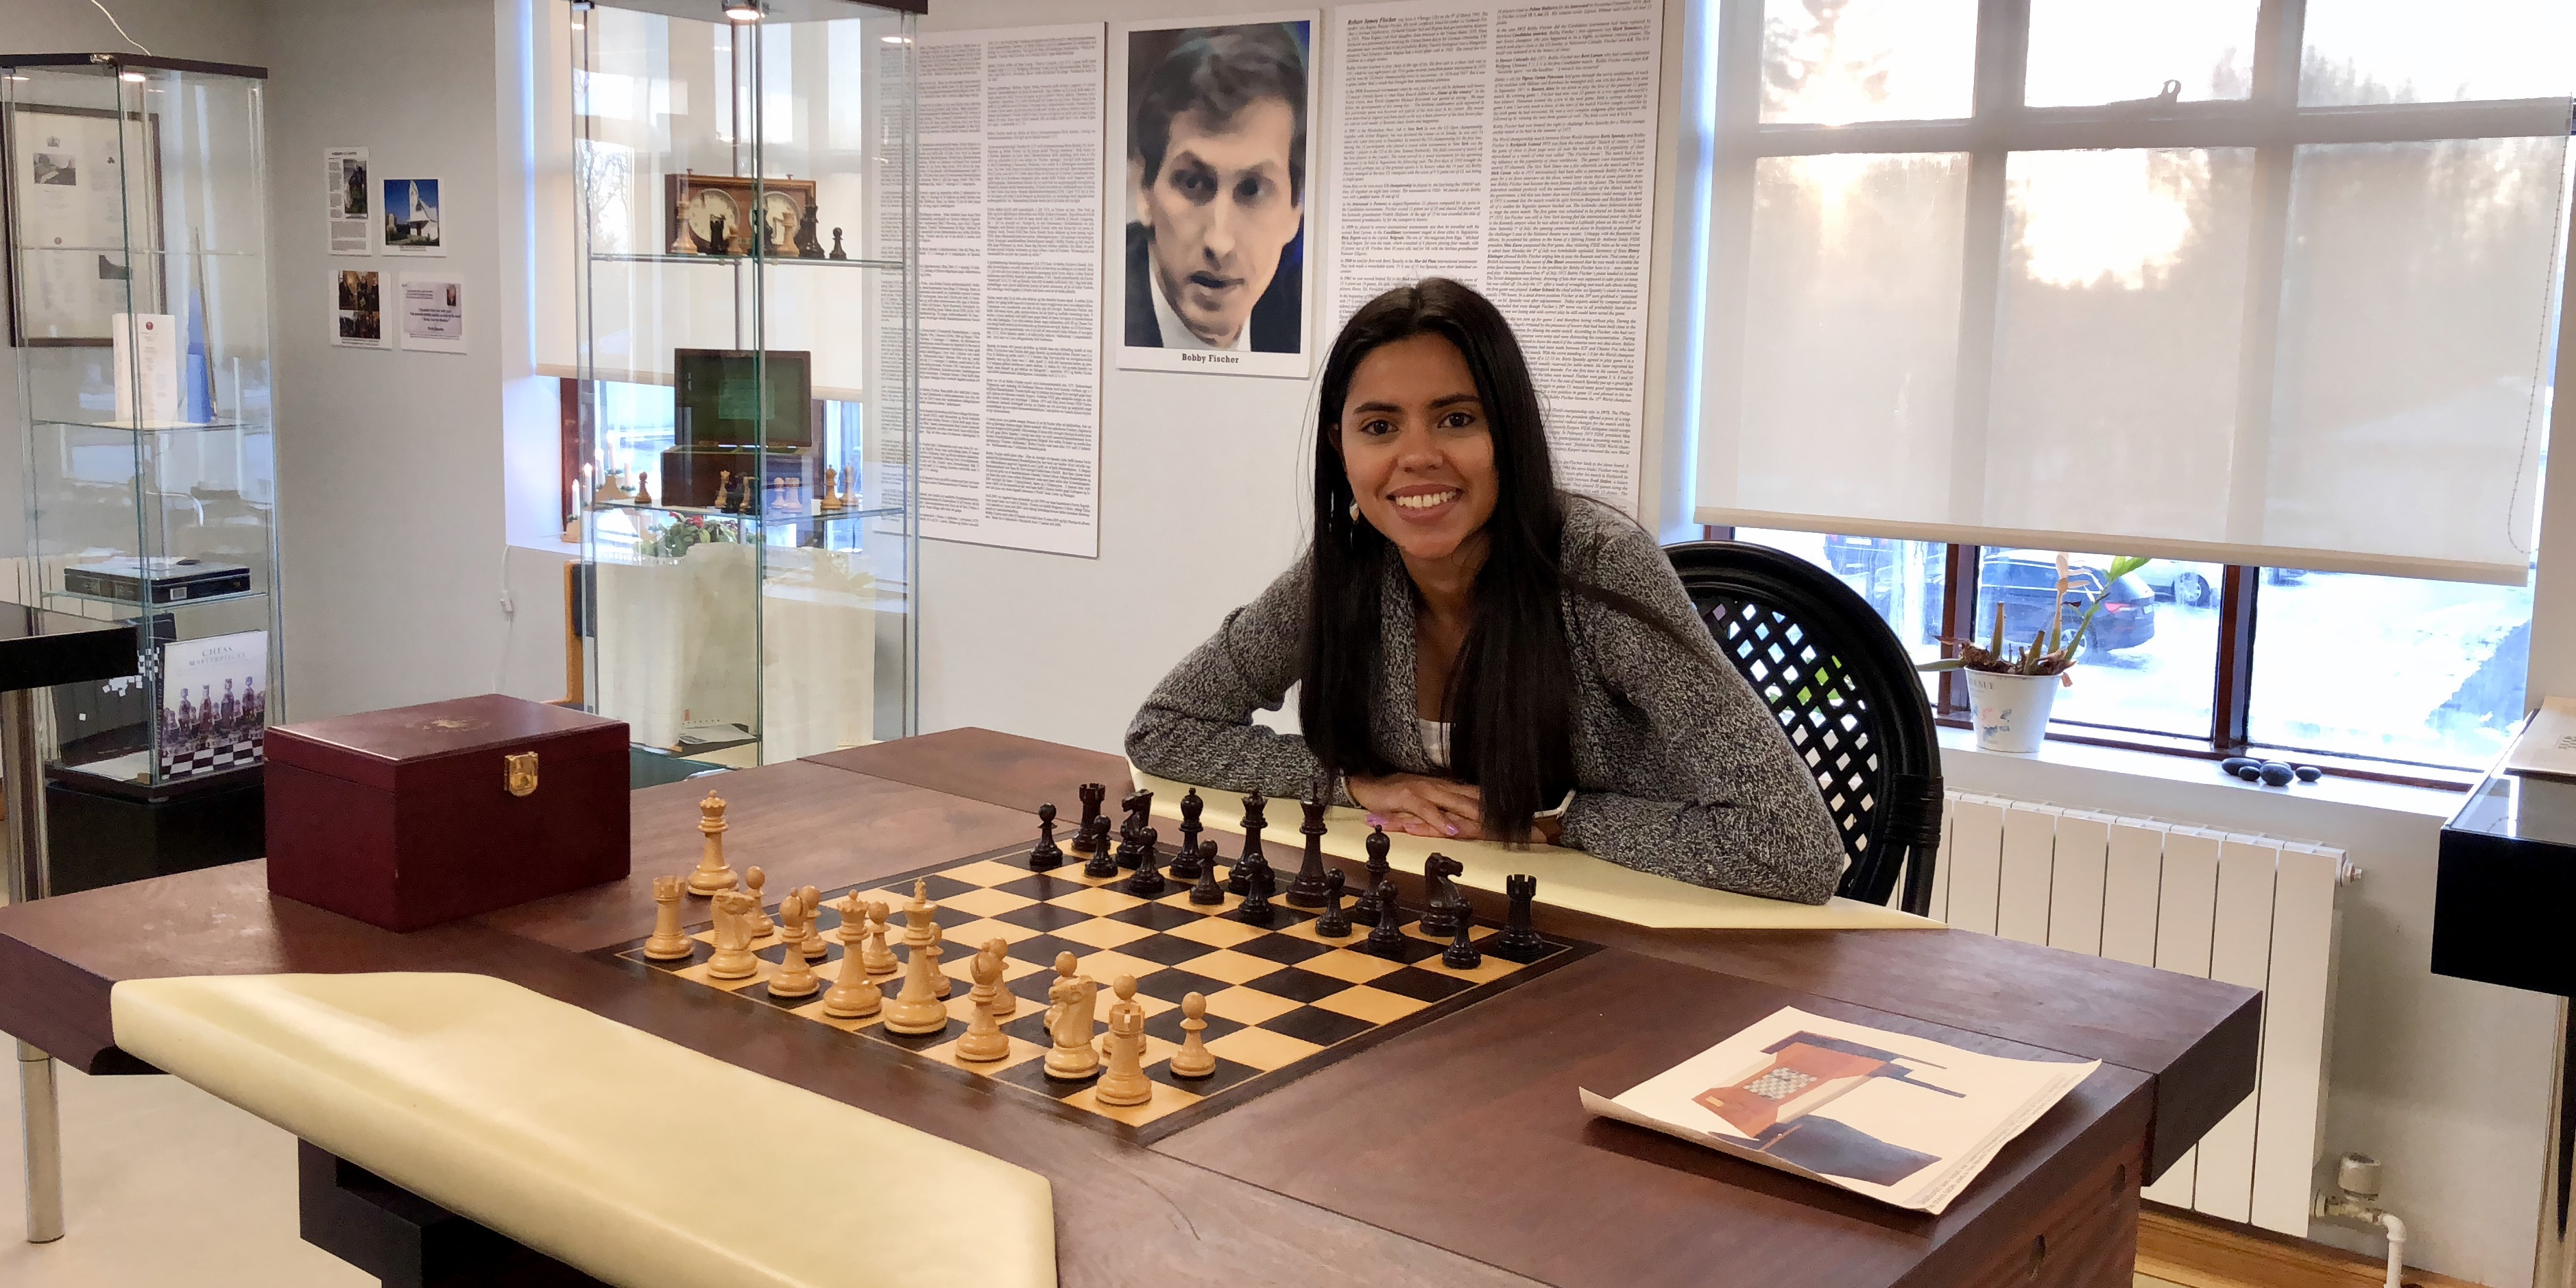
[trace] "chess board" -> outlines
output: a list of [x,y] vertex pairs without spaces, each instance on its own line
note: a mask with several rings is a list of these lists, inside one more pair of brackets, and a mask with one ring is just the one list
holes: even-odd
[[162,773],[167,778],[188,777],[216,771],[261,763],[263,759],[264,730],[256,730],[247,736],[219,745],[174,751],[166,748],[162,754]]
[[[713,948],[709,921],[689,927],[695,950],[688,959],[650,960],[640,939],[593,954],[622,968],[720,992],[908,1053],[922,1063],[1132,1140],[1148,1143],[1394,1035],[1476,1003],[1594,951],[1594,946],[1550,937],[1524,960],[1507,960],[1492,948],[1501,927],[1479,924],[1474,937],[1485,958],[1475,970],[1453,970],[1439,959],[1449,940],[1419,934],[1416,909],[1401,911],[1406,948],[1394,958],[1365,951],[1366,925],[1335,941],[1314,933],[1315,913],[1273,898],[1274,921],[1265,929],[1233,917],[1239,896],[1215,905],[1191,904],[1184,879],[1152,899],[1124,892],[1127,876],[1087,878],[1077,853],[1051,872],[1030,871],[1024,846],[959,859],[886,880],[828,890],[818,922],[830,949],[811,965],[827,992],[846,961],[832,904],[853,891],[892,910],[889,940],[900,959],[904,908],[922,878],[944,936],[942,969],[953,981],[945,1029],[918,1037],[889,1033],[878,1015],[844,1020],[825,1015],[822,991],[800,998],[774,998],[767,990],[787,951],[773,930],[752,945],[760,964],[753,978],[719,981],[706,972]],[[1102,1106],[1091,1094],[1091,1080],[1057,1080],[1043,1069],[1051,1039],[1044,1025],[1055,958],[1065,950],[1076,954],[1079,974],[1098,981],[1094,1015],[1104,1031],[1115,978],[1133,975],[1146,1019],[1145,1073],[1153,1084],[1151,1100],[1135,1107]],[[996,937],[1010,944],[1003,985],[1021,1000],[1018,1012],[1001,1026],[1010,1039],[1009,1055],[992,1063],[961,1062],[954,1052],[970,1018],[971,963],[979,946]],[[1203,1040],[1217,1062],[1210,1076],[1184,1079],[1171,1073],[1168,1060],[1182,1040],[1180,1000],[1194,990],[1208,999]],[[875,976],[890,1002],[903,976]],[[763,891],[773,917],[784,888]]]

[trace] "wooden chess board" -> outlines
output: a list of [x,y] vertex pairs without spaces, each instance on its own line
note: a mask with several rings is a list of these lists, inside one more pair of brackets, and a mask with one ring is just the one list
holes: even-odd
[[[1050,872],[1029,871],[1024,846],[964,858],[878,882],[827,890],[818,923],[830,949],[811,966],[827,991],[844,965],[834,904],[851,891],[889,906],[895,955],[901,959],[902,911],[922,878],[944,936],[942,969],[953,981],[945,1029],[918,1037],[889,1033],[877,1015],[847,1021],[824,1015],[823,991],[801,998],[773,998],[766,987],[787,952],[774,930],[752,944],[760,966],[751,979],[710,978],[711,921],[689,927],[696,950],[689,959],[651,960],[640,939],[593,954],[623,968],[654,973],[841,1030],[856,1039],[898,1048],[928,1064],[1139,1142],[1150,1142],[1399,1033],[1460,1010],[1594,951],[1593,945],[1547,937],[1525,960],[1507,960],[1492,949],[1500,927],[1481,924],[1474,933],[1484,959],[1474,970],[1453,970],[1439,959],[1449,940],[1417,932],[1418,910],[1400,910],[1407,946],[1395,959],[1364,951],[1365,924],[1336,941],[1314,934],[1315,913],[1273,898],[1274,921],[1265,929],[1235,919],[1238,895],[1215,905],[1191,904],[1181,879],[1153,899],[1124,892],[1127,876],[1087,878],[1078,853]],[[1044,1026],[1054,961],[1065,950],[1076,954],[1079,973],[1099,982],[1094,1016],[1104,1027],[1117,976],[1133,975],[1147,1019],[1144,1070],[1154,1086],[1146,1104],[1119,1108],[1096,1103],[1088,1080],[1057,1080],[1042,1067],[1051,1039]],[[1011,1052],[998,1062],[964,1063],[954,1052],[971,1016],[969,970],[978,947],[996,937],[1010,943],[1004,985],[1022,1000],[1017,1014],[1002,1024]],[[1167,1062],[1182,1040],[1180,999],[1193,990],[1207,997],[1205,1045],[1217,1057],[1214,1073],[1194,1080],[1173,1075]],[[875,977],[890,1002],[903,978],[897,973]]]

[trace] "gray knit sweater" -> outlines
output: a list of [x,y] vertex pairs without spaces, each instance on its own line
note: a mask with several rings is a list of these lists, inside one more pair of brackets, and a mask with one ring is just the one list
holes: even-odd
[[[1664,617],[1691,646],[1610,606],[1568,592],[1563,601],[1577,680],[1572,707],[1577,794],[1563,819],[1563,843],[1627,867],[1710,887],[1815,904],[1830,897],[1846,857],[1812,774],[1790,746],[1775,718],[1718,650],[1661,550],[1646,531],[1606,506],[1580,499],[1569,502],[1561,559],[1569,575],[1631,597]],[[1136,716],[1125,738],[1129,759],[1150,774],[1209,786],[1293,798],[1312,790],[1321,769],[1302,739],[1252,724],[1255,709],[1277,710],[1298,677],[1310,565],[1303,557],[1167,675]],[[1382,595],[1384,663],[1371,717],[1377,751],[1407,773],[1434,773],[1417,732],[1414,590],[1400,561],[1389,560]]]

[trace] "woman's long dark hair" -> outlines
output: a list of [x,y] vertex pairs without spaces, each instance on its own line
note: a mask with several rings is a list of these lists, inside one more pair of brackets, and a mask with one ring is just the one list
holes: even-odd
[[[1498,309],[1474,290],[1442,277],[1382,293],[1352,316],[1332,346],[1322,380],[1315,465],[1312,567],[1299,712],[1303,736],[1328,773],[1372,777],[1394,772],[1373,741],[1372,707],[1383,669],[1381,586],[1397,548],[1351,509],[1356,498],[1338,448],[1339,429],[1353,373],[1365,356],[1386,343],[1437,334],[1456,347],[1473,376],[1493,445],[1499,496],[1484,530],[1488,552],[1474,583],[1474,617],[1439,708],[1452,723],[1449,775],[1480,788],[1485,836],[1512,839],[1527,835],[1535,813],[1573,785],[1571,697],[1575,678],[1560,594],[1569,587],[1559,564],[1566,503],[1557,488],[1537,397],[1520,345]],[[1382,682],[1411,685],[1407,675]]]

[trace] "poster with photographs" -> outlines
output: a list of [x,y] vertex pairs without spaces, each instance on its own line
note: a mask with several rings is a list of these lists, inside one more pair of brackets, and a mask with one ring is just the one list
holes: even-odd
[[368,149],[360,148],[331,148],[325,150],[327,232],[328,252],[333,255],[362,256],[372,253]]
[[447,254],[442,239],[441,206],[441,180],[434,178],[386,179],[380,183],[382,248],[387,255],[420,256],[443,256]]
[[[145,195],[157,184],[159,114],[119,116],[110,110],[18,103],[9,108],[7,132],[13,141],[9,189],[19,238],[14,289],[7,290],[11,343],[33,347],[110,345],[113,316],[156,307],[161,297],[159,207],[129,227],[125,218],[125,186],[134,182]],[[141,174],[127,177],[129,141],[140,149]],[[137,282],[127,248],[139,251],[144,279]]]
[[450,272],[403,272],[399,279],[399,345],[403,350],[454,353],[466,353],[466,316],[461,275]]
[[161,710],[159,716],[159,767],[164,778],[182,778],[261,763],[263,754],[268,674],[267,631],[253,631],[206,638],[165,642],[160,649]]
[[1314,278],[1306,212],[1313,153],[1316,11],[1214,21],[1123,23],[1112,32],[1110,76],[1111,157],[1124,159],[1123,199],[1111,207],[1120,224],[1108,243],[1123,287],[1116,317],[1119,367],[1301,378],[1310,374]]
[[331,344],[340,347],[371,349],[386,349],[381,309],[381,273],[376,270],[341,270],[335,274]]

